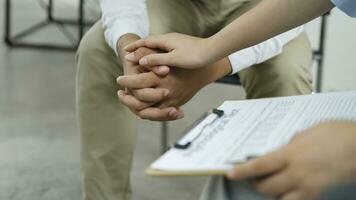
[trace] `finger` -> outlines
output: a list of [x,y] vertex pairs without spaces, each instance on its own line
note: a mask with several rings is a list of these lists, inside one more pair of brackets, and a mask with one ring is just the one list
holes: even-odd
[[139,60],[139,64],[142,66],[149,67],[160,66],[164,65],[169,66],[175,66],[176,64],[173,60],[171,54],[173,53],[169,52],[171,53],[160,53],[152,54],[145,56]]
[[118,91],[118,97],[121,103],[133,110],[139,111],[151,106],[154,103],[149,103],[143,102],[137,99],[133,96],[129,94],[127,94],[123,91],[119,90],[121,91]]
[[168,51],[165,44],[166,44],[166,42],[165,35],[159,35],[157,36],[150,36],[146,38],[138,40],[124,47],[124,50],[128,52],[132,52],[141,47],[145,47],[159,49],[163,50]]
[[168,89],[160,88],[143,88],[145,89],[132,90],[133,95],[139,100],[146,102],[151,102],[156,103],[161,101],[166,98],[169,94],[169,90]]
[[121,76],[117,78],[117,83],[121,86],[125,88],[135,89],[139,89],[153,87],[157,85],[158,83],[158,78],[154,73],[150,72],[146,72],[146,73],[137,74],[135,75],[131,75]]
[[299,133],[298,133],[292,137],[292,140],[291,138],[290,143],[292,143],[302,140],[307,134],[308,136],[307,132],[301,132]]
[[153,50],[145,47],[141,47],[132,52],[127,54],[125,57],[126,60],[136,63],[138,63],[138,62],[141,58],[145,56],[153,53],[157,51],[155,51]]
[[236,180],[240,180],[254,177],[258,177],[268,175],[281,169],[285,167],[287,161],[284,155],[284,150],[282,149],[283,150],[276,151],[265,156],[258,158],[252,160],[247,162],[244,164],[238,165],[232,170],[228,173],[228,178],[231,179]]
[[145,45],[145,39],[140,39],[136,41],[131,43],[128,45],[124,47],[124,50],[128,52],[133,52],[139,48],[142,47],[146,46]]
[[302,192],[295,190],[297,191],[292,191],[285,194],[279,199],[281,200],[305,200],[304,195],[303,196]]
[[256,187],[257,191],[269,196],[276,197],[286,193],[291,190],[294,189],[295,184],[286,171],[281,171],[283,172],[278,172],[272,175],[267,178],[260,180],[262,181],[257,182]]
[[152,72],[153,72],[157,75],[163,77],[168,75],[170,71],[170,68],[167,66],[157,66],[159,67],[154,67],[152,68]]
[[143,119],[146,119],[156,121],[170,121],[179,119],[182,116],[178,115],[179,111],[175,108],[171,107],[172,108],[164,108],[162,109],[153,107],[149,107],[138,112],[137,115]]

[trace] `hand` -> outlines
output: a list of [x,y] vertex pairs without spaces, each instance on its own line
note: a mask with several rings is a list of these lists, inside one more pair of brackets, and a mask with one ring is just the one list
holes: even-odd
[[[121,103],[125,105],[131,109],[136,115],[143,119],[147,119],[157,121],[169,121],[179,119],[183,117],[185,114],[173,105],[168,105],[165,107],[160,107],[154,106],[157,104],[167,98],[171,91],[165,88],[159,87],[161,78],[163,77],[159,77],[152,72],[147,72],[138,74],[122,76],[118,77],[117,81],[119,85],[123,87],[128,89],[132,93],[122,90],[118,91],[118,96]],[[166,91],[164,93],[158,94],[153,93],[154,90]]]
[[340,183],[356,180],[356,123],[337,122],[323,124],[305,131],[294,138],[289,145],[280,150],[267,155],[237,166],[229,173],[228,178],[235,180],[239,180],[256,177],[259,178],[256,185],[258,191],[266,195],[274,197],[281,197],[282,200],[313,200],[317,198],[321,191]]
[[[118,78],[118,82],[122,87],[134,89],[151,87],[168,89],[169,93],[163,101],[157,101],[156,108],[150,108],[153,109],[163,108],[172,106],[178,108],[189,100],[203,87],[209,83],[214,81],[225,75],[230,73],[231,69],[228,59],[224,59],[220,61],[204,68],[192,70],[173,68],[169,74],[165,77],[154,77],[152,72],[143,73],[138,75],[124,76]],[[146,111],[137,113],[142,119],[145,119],[165,121],[183,118],[183,113],[178,112],[175,116],[172,114],[165,116],[155,112],[148,113]],[[122,90],[119,95],[121,102],[131,108],[139,110],[141,106],[146,106],[141,104],[139,95],[135,95],[137,98],[132,95],[125,93]]]
[[[150,107],[157,102],[154,101],[160,101],[168,95],[169,91],[165,89],[159,88],[145,88],[141,89],[133,89],[124,91],[131,94],[139,99],[135,103],[140,105],[135,107],[129,107],[134,113],[140,116],[140,113],[150,114],[151,115],[155,114],[157,117],[161,116],[167,117],[172,116],[176,116],[179,114],[176,108],[172,107],[168,107],[163,109],[151,108]],[[123,63],[124,73],[126,75],[135,75],[140,74],[146,71],[136,62],[132,62],[121,59]],[[122,58],[128,53],[122,49],[123,46],[128,44],[139,39],[138,36],[131,34],[127,34],[121,38],[118,42],[117,49],[121,58]],[[166,76],[169,72],[169,68],[164,66],[151,68],[154,73],[150,74],[156,78],[159,76]],[[136,50],[136,55],[141,57],[149,54],[156,53],[157,51],[144,47],[142,47]]]
[[[119,56],[123,64],[124,74],[137,74],[146,71],[148,71],[137,63],[139,62],[133,62],[125,59],[123,58],[129,54],[130,53],[124,50],[124,46],[125,46],[136,41],[140,39],[139,37],[133,34],[127,34],[123,36],[122,36],[120,40],[118,41],[117,46],[117,50],[119,54]],[[142,57],[150,54],[159,53],[159,51],[145,47],[141,47],[136,49],[136,56],[138,56]],[[164,76],[168,74],[169,72],[169,67],[165,66],[161,66],[157,67],[158,66],[153,66],[150,71],[153,71],[156,75],[160,76]]]
[[151,36],[144,39],[137,40],[137,41],[130,44],[124,48],[127,52],[132,52],[125,57],[128,60],[132,60],[137,49],[141,47],[145,47],[159,49],[169,53],[152,54],[142,57],[139,62],[141,66],[149,68],[156,66],[173,66],[177,67],[190,69],[199,68],[206,66],[214,61],[214,55],[209,54],[209,50],[215,47],[210,46],[209,39],[205,39],[176,33],[170,33],[168,34],[155,36]]

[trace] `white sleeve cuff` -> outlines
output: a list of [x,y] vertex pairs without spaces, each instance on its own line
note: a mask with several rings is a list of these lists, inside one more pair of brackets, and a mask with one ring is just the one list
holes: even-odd
[[301,34],[304,30],[304,26],[301,26],[279,35],[272,38],[254,46],[241,50],[232,54],[228,57],[232,66],[232,74],[238,73],[240,71],[253,65],[262,63],[282,53],[284,45],[294,39]]
[[149,33],[148,32],[148,27],[144,27],[142,23],[138,24],[136,19],[123,19],[122,20],[118,20],[114,23],[109,26],[111,27],[104,27],[105,31],[105,37],[106,41],[111,48],[115,51],[116,55],[118,55],[117,48],[117,43],[120,38],[124,35],[130,33],[135,34],[142,38],[147,37]]

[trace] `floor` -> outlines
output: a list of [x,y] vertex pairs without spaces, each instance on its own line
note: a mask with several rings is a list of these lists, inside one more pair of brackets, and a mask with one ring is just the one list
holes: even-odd
[[[74,83],[76,67],[74,57],[74,52],[65,52],[24,49],[10,49],[0,42],[0,200],[77,200],[81,198],[79,150],[79,142],[74,103],[75,99]],[[205,181],[205,178],[153,178],[144,175],[144,169],[155,159],[160,155],[160,123],[141,121],[139,127],[139,133],[132,176],[134,193],[133,200],[155,200],[159,199],[184,200],[197,199]],[[244,92],[241,87],[216,84],[212,84],[204,89],[191,101],[184,108],[187,114],[185,119],[169,124],[170,138],[171,143],[181,136],[183,128],[203,112],[220,104],[225,99],[244,99]],[[17,3],[20,14],[13,19],[21,21],[13,28],[17,30],[42,17],[38,12],[33,13],[34,8],[28,9],[28,3]],[[39,40],[45,38],[51,41],[58,42],[66,41],[53,27],[30,39]],[[349,83],[336,85],[328,83],[338,90],[349,89],[355,89],[353,84],[354,76],[350,76]],[[0,0],[0,9],[2,9],[4,1]],[[0,21],[2,27],[3,16],[1,12]]]
[[[11,49],[0,42],[0,178],[0,200],[77,200],[81,198],[79,151],[79,140],[75,112],[75,93],[74,89],[76,68],[74,57],[74,52],[66,52],[25,49]],[[139,128],[139,134],[132,176],[134,194],[132,200],[155,200],[159,199],[184,200],[197,199],[205,182],[205,178],[154,178],[144,175],[144,169],[160,155],[160,123],[141,121]],[[214,84],[201,91],[184,109],[187,113],[187,117],[183,120],[169,124],[170,140],[172,142],[179,138],[183,130],[189,123],[203,112],[219,104],[225,99],[241,99],[245,96],[242,88],[235,86],[230,86]],[[44,38],[54,43],[66,41],[53,26],[28,39],[39,41]],[[25,18],[28,4],[16,4],[24,13],[20,15],[15,15],[15,19],[24,23],[15,25],[14,30],[19,30],[42,16],[31,13],[30,17]],[[4,18],[1,14],[0,19],[2,23]]]

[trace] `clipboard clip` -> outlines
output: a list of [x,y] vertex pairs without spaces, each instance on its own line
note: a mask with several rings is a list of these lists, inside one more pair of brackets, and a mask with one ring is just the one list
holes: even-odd
[[211,126],[216,120],[222,117],[225,113],[223,110],[220,110],[215,108],[210,112],[209,112],[204,115],[195,123],[193,125],[190,129],[192,129],[208,116],[208,115],[212,113],[216,115],[216,118],[209,123],[204,125],[200,131],[194,138],[187,142],[183,144],[181,144],[178,142],[177,141],[174,145],[174,148],[184,150],[189,148],[193,142],[199,138],[207,127]]

